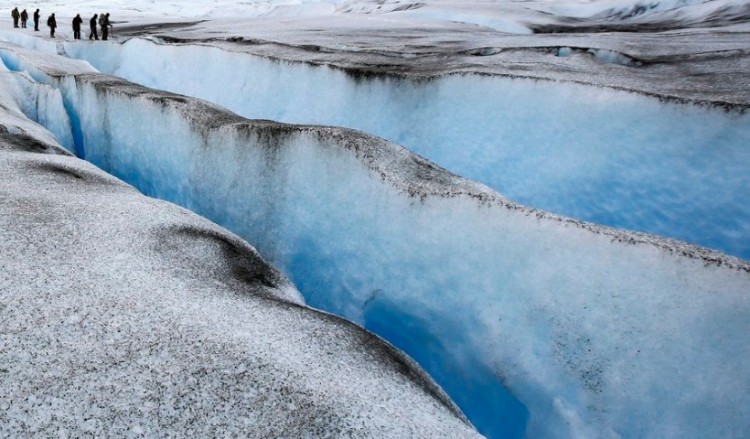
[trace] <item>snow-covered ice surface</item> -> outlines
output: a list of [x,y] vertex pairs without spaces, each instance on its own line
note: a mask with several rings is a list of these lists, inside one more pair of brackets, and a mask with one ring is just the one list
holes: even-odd
[[[3,31],[1,37],[37,51],[2,45],[0,55],[9,67],[62,95],[77,153],[152,195],[174,201],[214,220],[246,238],[294,281],[311,305],[332,311],[378,332],[417,359],[448,392],[483,434],[497,437],[740,437],[750,428],[749,379],[742,366],[749,360],[750,268],[746,262],[677,241],[600,227],[516,205],[487,187],[463,179],[388,142],[347,129],[250,121],[203,102],[140,87],[41,52],[82,58],[98,69],[149,85],[210,99],[248,117],[353,127],[399,142],[459,174],[483,181],[509,196],[520,177],[537,167],[539,176],[523,184],[552,203],[571,197],[558,175],[611,174],[609,179],[566,182],[589,192],[576,204],[602,203],[638,215],[664,207],[661,217],[649,214],[643,224],[698,219],[694,230],[722,229],[724,246],[660,230],[646,230],[711,246],[747,258],[748,226],[748,4],[740,1],[590,2],[396,2],[184,2],[66,3],[70,12],[113,12],[117,43],[53,42],[16,31]],[[529,161],[502,181],[490,181],[493,165]],[[496,158],[480,155],[487,145],[461,131],[481,132],[504,141],[488,149]],[[16,108],[38,120],[60,107]],[[618,196],[592,197],[610,183]],[[515,133],[496,129],[495,125],[516,125]],[[425,112],[436,97],[451,97]],[[596,167],[614,157],[620,166]],[[504,97],[496,107],[484,95]],[[455,133],[437,132],[447,121]],[[554,209],[514,195],[531,206]],[[435,140],[448,134],[455,136],[443,144]],[[529,130],[536,116],[544,122]],[[395,123],[393,132],[377,131]],[[638,187],[644,176],[655,180]]]
[[[261,259],[252,247],[227,231],[179,207],[147,197],[91,165],[67,154],[48,134],[35,137],[43,130],[4,108],[0,113],[0,394],[0,434],[4,437],[344,437],[479,437],[453,404],[411,360],[379,339],[343,319],[309,309],[287,279]],[[9,79],[5,77],[0,96],[7,103]]]

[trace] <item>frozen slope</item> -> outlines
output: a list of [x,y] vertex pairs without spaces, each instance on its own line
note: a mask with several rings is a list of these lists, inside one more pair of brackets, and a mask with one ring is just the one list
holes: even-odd
[[43,55],[5,46],[0,52],[5,63],[59,89],[77,116],[83,136],[80,147],[90,161],[136,185],[147,194],[177,202],[230,228],[257,246],[261,253],[290,275],[311,305],[334,312],[387,336],[417,359],[442,385],[481,431],[491,436],[572,437],[740,437],[748,428],[748,378],[742,366],[750,357],[750,342],[741,335],[750,331],[750,267],[745,262],[678,242],[581,223],[511,204],[489,188],[464,180],[393,144],[353,130],[246,120],[202,101],[149,89],[106,75],[48,73]]
[[[167,45],[136,39],[119,44],[64,44],[66,54],[85,59],[99,69],[146,85],[208,99],[250,118],[351,127],[394,141],[461,175],[485,183],[511,199],[533,207],[600,224],[677,238],[750,260],[750,207],[746,195],[750,185],[750,114],[739,109],[727,111],[718,106],[681,105],[637,94],[580,85],[506,78],[501,76],[468,74],[418,78],[376,75],[360,77],[334,68],[279,61],[238,51],[237,46]],[[573,51],[568,56],[586,63],[584,54]],[[227,75],[228,66],[238,74]]]
[[[69,155],[44,130],[4,107],[0,112],[0,399],[0,437],[16,437],[475,437],[479,436],[452,403],[412,361],[380,339],[345,320],[304,307],[298,292],[283,275],[262,260],[253,248],[233,234],[177,206],[145,197],[132,188],[89,164]],[[25,78],[4,76],[0,92],[1,102],[14,100],[5,85]]]

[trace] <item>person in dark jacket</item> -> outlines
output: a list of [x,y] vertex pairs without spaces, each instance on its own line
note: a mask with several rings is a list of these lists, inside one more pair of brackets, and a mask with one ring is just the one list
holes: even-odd
[[54,39],[55,30],[57,26],[55,15],[53,12],[48,18],[47,23],[47,24],[50,29],[50,37]]
[[13,20],[14,28],[18,28],[19,26],[19,19],[20,15],[18,10],[17,7],[13,9],[11,13]]
[[81,31],[81,25],[83,21],[79,14],[77,14],[72,21],[72,25],[73,29],[74,39],[80,39]]
[[33,15],[34,25],[34,29],[35,31],[39,31],[39,26],[40,12],[37,8]]
[[105,13],[101,22],[102,40],[107,40],[108,38],[109,33],[109,29],[111,25],[109,18],[110,13]]
[[97,24],[98,14],[94,14],[92,18],[91,18],[89,22],[90,24],[90,29],[89,40],[99,40],[98,34],[97,31]]
[[27,28],[28,14],[26,10],[25,9],[20,13],[21,27],[22,28]]

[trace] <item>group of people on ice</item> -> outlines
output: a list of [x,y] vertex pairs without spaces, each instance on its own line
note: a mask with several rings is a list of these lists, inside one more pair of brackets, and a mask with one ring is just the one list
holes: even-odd
[[[25,8],[20,14],[17,7],[12,10],[11,14],[13,19],[14,28],[19,28],[19,19],[20,21],[20,28],[27,28],[28,14]],[[38,26],[40,15],[38,8],[34,13],[33,18],[35,26],[35,31],[39,31]]]
[[[110,28],[113,27],[109,18],[109,13],[94,14],[89,21],[90,29],[89,40],[99,40],[98,28],[101,28],[101,40],[108,40]],[[19,12],[17,7],[12,10],[11,15],[13,19],[14,28],[19,28],[19,20],[21,28],[27,28],[28,14],[26,10]],[[72,25],[74,39],[81,39],[81,27],[83,20],[79,13],[73,18]],[[50,37],[54,39],[57,23],[54,12],[47,19],[47,25],[50,29]],[[33,15],[34,25],[34,30],[39,32],[39,26],[40,12],[37,8]]]

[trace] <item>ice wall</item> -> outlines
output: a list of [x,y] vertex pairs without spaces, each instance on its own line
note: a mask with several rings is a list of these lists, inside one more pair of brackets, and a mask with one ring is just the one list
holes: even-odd
[[472,75],[459,75],[422,80],[387,77],[356,77],[335,69],[266,59],[209,46],[193,45],[164,45],[137,39],[120,44],[65,44],[65,51],[71,56],[87,60],[97,68],[146,85],[206,99],[249,117],[296,123],[334,125],[355,128],[398,143],[463,176],[485,183],[518,203],[600,224],[672,237],[750,259],[750,205],[746,198],[750,185],[750,113],[728,112],[721,109],[665,103],[650,97],[586,86]]
[[300,295],[288,279],[259,256],[256,250],[234,234],[178,206],[141,195],[136,189],[50,143],[51,134],[5,105],[5,81],[0,82],[0,256],[0,438],[173,437],[323,438],[327,437],[466,438],[480,437],[451,401],[412,360],[376,336],[343,319],[305,307]]
[[384,335],[423,364],[483,432],[494,437],[544,436],[549,437],[705,437],[708,432],[719,437],[738,437],[747,429],[749,380],[741,365],[750,357],[750,342],[743,336],[750,328],[750,267],[739,261],[679,243],[586,225],[509,204],[490,189],[459,178],[390,143],[349,130],[248,121],[201,102],[143,88],[106,76],[86,75],[57,80],[79,115],[87,159],[138,186],[147,194],[177,202],[240,233],[292,277],[311,305],[342,315]]
[[[746,263],[681,243],[582,224],[509,203],[487,187],[466,181],[388,142],[349,130],[248,121],[202,102],[141,87],[102,75],[47,75],[34,58],[15,57],[15,66],[61,88],[67,104],[75,110],[82,135],[81,146],[90,160],[152,195],[180,203],[238,232],[292,277],[310,304],[342,315],[382,334],[418,360],[452,396],[481,431],[493,437],[545,436],[554,437],[739,437],[749,428],[748,378],[742,365],[750,358],[750,344],[743,335],[750,329],[750,268]],[[12,58],[7,51],[0,50],[2,59]]]
[[[15,133],[23,133],[41,140],[50,145],[59,145],[71,152],[75,152],[71,126],[60,91],[46,84],[41,84],[33,80],[28,74],[12,72],[0,60],[0,107],[3,111],[2,120],[4,126],[9,130]],[[44,126],[46,130],[29,121],[33,120]]]

